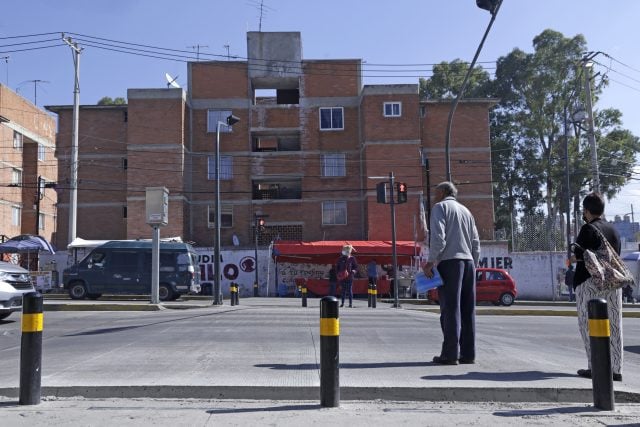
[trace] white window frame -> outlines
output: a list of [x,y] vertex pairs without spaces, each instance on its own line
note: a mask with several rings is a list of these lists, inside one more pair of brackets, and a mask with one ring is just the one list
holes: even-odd
[[[347,201],[326,201],[322,203],[322,225],[347,225]],[[331,217],[325,216],[325,210],[332,210]],[[344,216],[344,222],[337,222],[337,220],[340,216]],[[342,210],[342,213],[337,213],[338,209]]]
[[20,226],[21,224],[22,208],[18,206],[12,206],[12,225],[15,226]]
[[[219,174],[220,180],[233,180],[233,156],[225,155],[220,155],[220,167]],[[215,156],[208,156],[207,161],[207,180],[215,180]]]
[[13,148],[21,152],[23,148],[23,135],[19,132],[15,130],[13,132]]
[[[402,115],[402,103],[400,102],[384,102],[383,105],[383,113],[384,117],[401,117]],[[387,106],[391,107],[390,108],[390,114],[387,113]],[[394,106],[397,106],[397,113],[395,110]]]
[[[321,131],[337,131],[344,130],[344,107],[319,107],[319,127]],[[330,111],[331,122],[330,127],[322,127],[322,113],[325,109]],[[334,126],[333,121],[333,114],[334,110],[340,110],[341,118],[341,127]]]
[[45,144],[38,143],[38,150],[37,157],[38,161],[45,161],[46,159],[46,147],[43,145]]
[[39,213],[39,221],[38,225],[40,230],[44,230],[45,228],[45,221],[46,217],[44,213]]
[[23,178],[22,170],[18,168],[14,168],[12,169],[11,178],[11,184],[17,186],[21,186],[22,184],[22,176]]
[[218,120],[224,124],[220,126],[220,133],[229,133],[233,132],[233,126],[226,125],[226,118],[232,114],[232,110],[214,109],[208,109],[207,112],[207,133],[217,133],[217,126]]
[[[233,205],[220,205],[221,212],[221,228],[233,228]],[[209,205],[207,207],[207,223],[209,229],[215,228],[215,206]],[[225,215],[230,216],[231,221],[229,225],[225,225],[225,223],[222,219]],[[212,215],[214,216],[212,221]]]
[[331,153],[329,154],[324,154],[322,157],[322,177],[342,177],[346,176],[346,157],[344,153]]

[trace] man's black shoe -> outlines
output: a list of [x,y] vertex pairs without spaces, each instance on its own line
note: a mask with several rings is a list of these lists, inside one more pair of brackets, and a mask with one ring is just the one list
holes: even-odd
[[457,361],[461,364],[475,364],[475,360],[473,359],[461,358]]
[[433,363],[444,365],[456,365],[458,364],[458,360],[453,360],[445,359],[439,356],[435,356],[433,359]]

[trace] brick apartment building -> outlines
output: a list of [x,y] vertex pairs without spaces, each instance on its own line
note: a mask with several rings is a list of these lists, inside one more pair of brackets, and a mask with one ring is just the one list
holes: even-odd
[[[58,178],[57,160],[55,156],[55,136],[56,127],[55,120],[47,113],[0,83],[0,236],[2,241],[21,234],[37,234],[49,240],[55,233],[57,220],[56,213],[57,194],[51,187]],[[38,183],[40,183],[40,200],[38,200]]]
[[[361,59],[324,60],[303,60],[300,33],[248,32],[248,61],[217,61],[188,63],[188,92],[180,88],[128,89],[128,105],[108,106],[80,106],[77,236],[87,239],[130,239],[150,236],[150,228],[145,222],[145,187],[166,186],[169,190],[169,226],[162,228],[162,236],[180,236],[201,246],[213,246],[215,221],[214,168],[217,123],[232,114],[241,120],[230,128],[220,129],[221,246],[253,246],[256,214],[266,216],[266,229],[258,235],[262,245],[276,238],[288,240],[390,240],[390,205],[377,204],[375,186],[382,179],[372,178],[394,174],[396,181],[408,184],[408,202],[396,206],[397,239],[424,238],[419,224],[420,202],[427,193],[427,173],[420,157],[428,158],[430,187],[445,179],[444,136],[450,101],[420,100],[418,84],[362,86]],[[494,100],[469,100],[460,103],[454,123],[451,156],[453,180],[459,183],[460,199],[476,216],[482,239],[493,239],[493,223],[488,110],[494,105]],[[51,106],[47,109],[58,114],[57,154],[60,164],[58,181],[63,188],[69,180],[72,106]],[[58,228],[53,242],[62,248],[67,244],[68,192],[62,192],[58,209]]]

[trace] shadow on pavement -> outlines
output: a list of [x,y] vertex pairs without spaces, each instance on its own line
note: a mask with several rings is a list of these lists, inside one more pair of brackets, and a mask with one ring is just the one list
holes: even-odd
[[428,380],[465,380],[496,381],[503,382],[522,381],[533,381],[544,380],[562,377],[576,377],[576,375],[566,373],[554,372],[528,371],[516,371],[514,372],[470,372],[459,375],[430,375],[421,377],[421,379]]
[[17,407],[21,406],[18,401],[9,401],[5,402],[0,402],[0,408]]
[[261,412],[301,411],[302,410],[317,410],[323,407],[319,404],[310,405],[308,404],[301,405],[295,405],[275,406],[267,407],[245,408],[239,408],[235,409],[231,408],[227,409],[213,409],[205,411],[209,414],[225,414],[238,413]]
[[[432,363],[428,362],[382,362],[380,363],[340,363],[339,367],[342,369],[360,369],[383,368],[410,367],[423,367],[428,366]],[[319,364],[309,363],[303,364],[263,364],[253,365],[256,367],[273,369],[274,370],[290,370],[313,369],[319,369]]]
[[636,345],[638,346],[626,346],[624,347],[624,351],[630,352],[633,353],[640,354],[640,345]]
[[[539,416],[551,415],[568,414],[590,413],[601,412],[601,411],[592,406],[575,406],[573,407],[549,408],[545,409],[521,410],[497,411],[493,413],[494,416],[507,417]],[[604,412],[610,412],[609,410]]]

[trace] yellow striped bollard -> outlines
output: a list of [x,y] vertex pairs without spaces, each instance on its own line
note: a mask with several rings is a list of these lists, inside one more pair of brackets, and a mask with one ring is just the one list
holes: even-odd
[[302,303],[302,307],[307,307],[307,290],[306,279],[302,284],[301,291]]
[[320,304],[320,384],[321,406],[326,407],[338,407],[340,403],[339,368],[339,336],[340,332],[338,310],[338,299],[332,296],[326,296],[321,299]]
[[20,378],[19,405],[34,405],[40,403],[41,385],[42,334],[43,328],[43,295],[34,291],[23,295],[22,329],[21,342],[20,365]]
[[610,326],[608,317],[607,302],[603,299],[593,299],[588,302],[588,310],[591,359],[591,366],[594,406],[599,409],[606,410],[614,410],[614,396],[610,347]]

